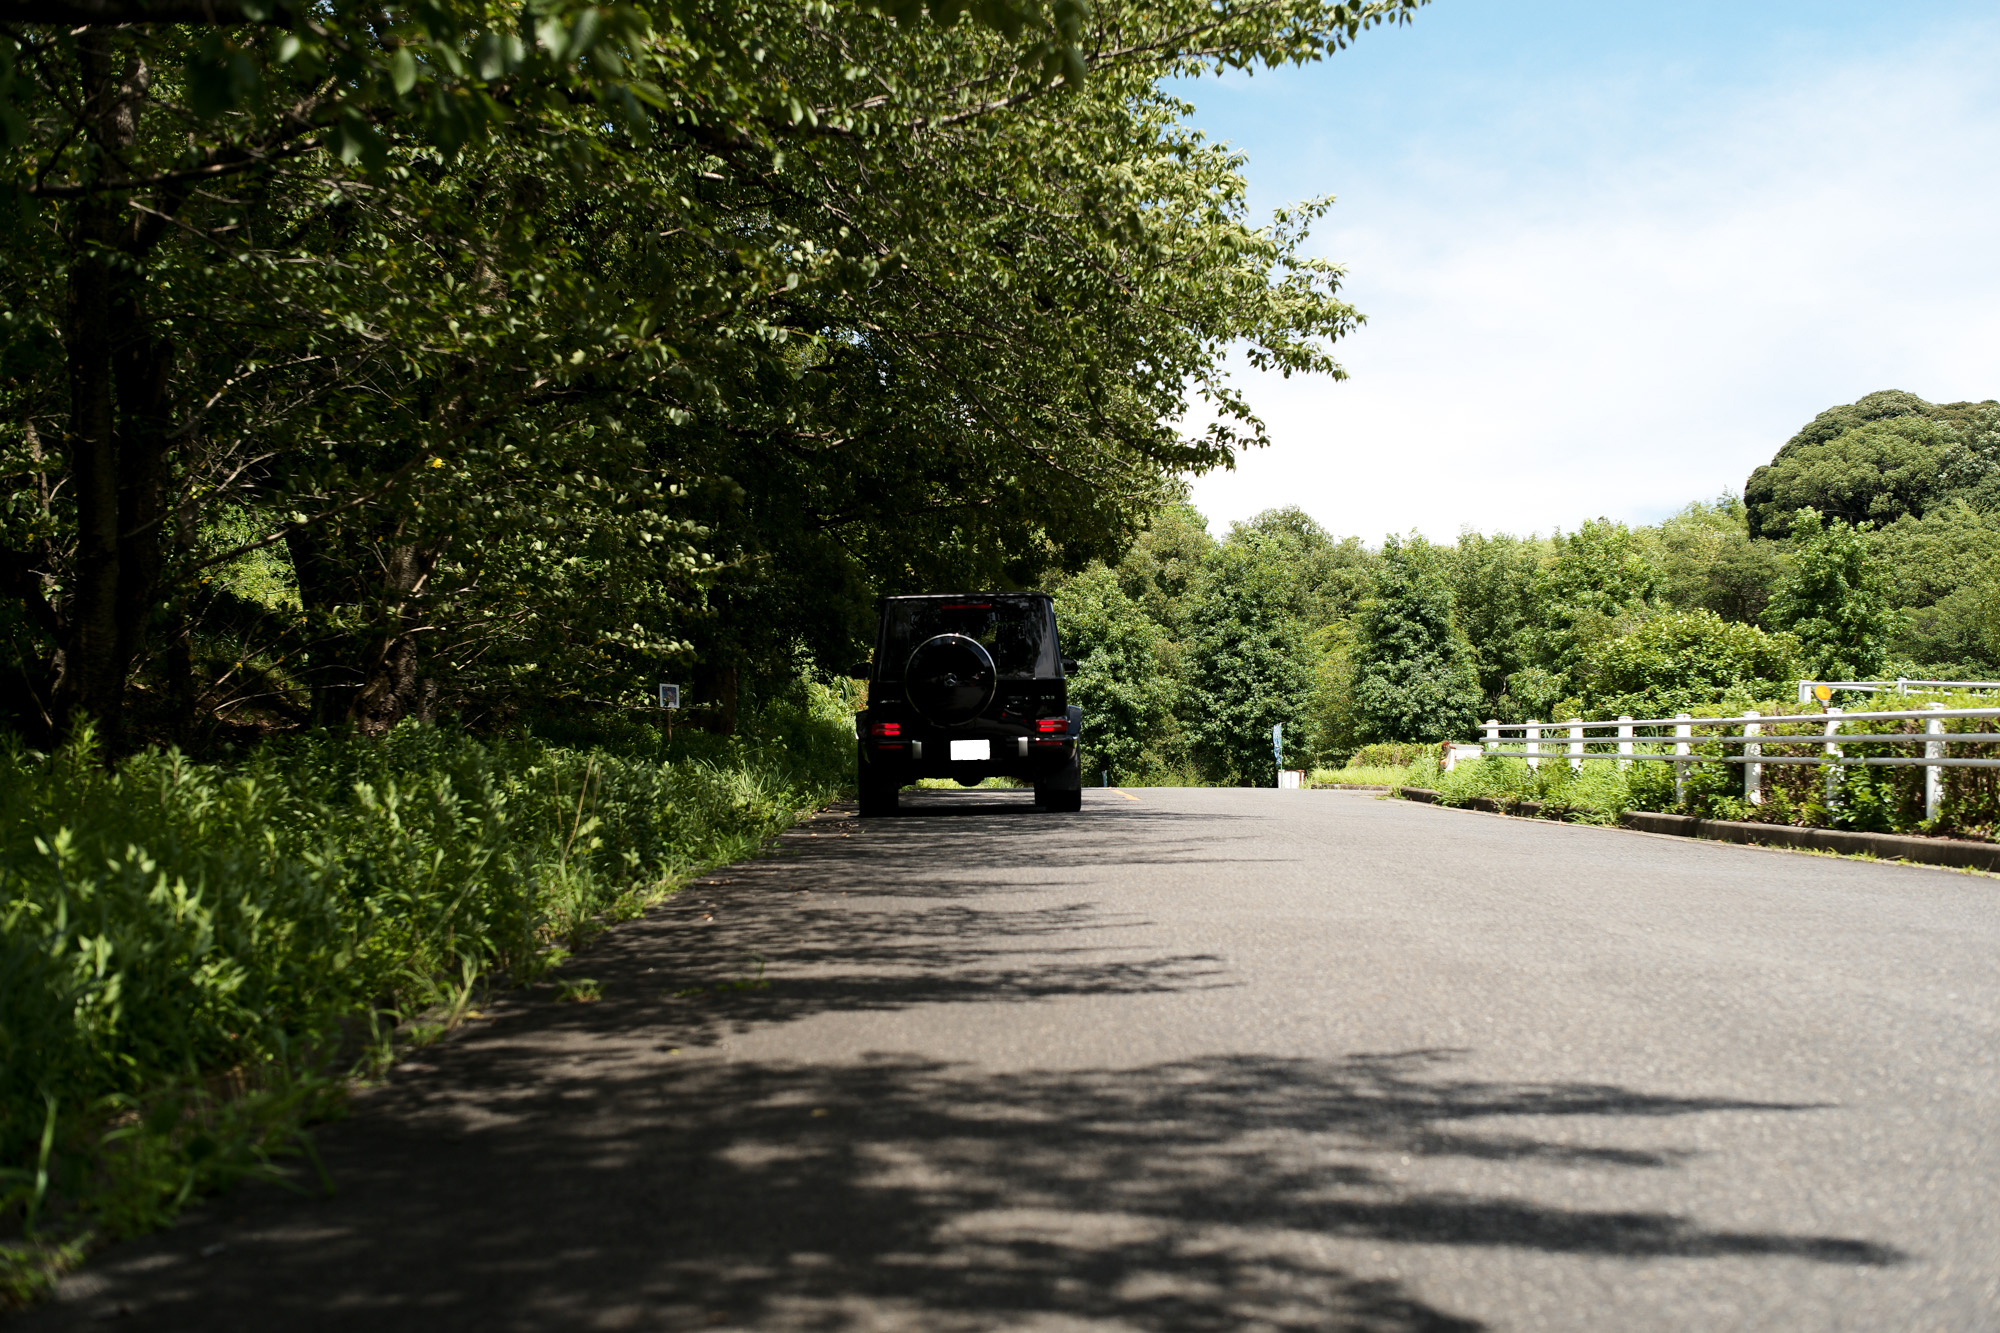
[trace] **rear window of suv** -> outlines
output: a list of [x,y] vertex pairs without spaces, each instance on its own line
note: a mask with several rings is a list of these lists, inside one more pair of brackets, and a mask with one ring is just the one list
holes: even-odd
[[890,599],[885,602],[877,647],[878,679],[899,681],[911,652],[921,643],[939,634],[962,634],[979,642],[992,656],[999,677],[1015,679],[1050,678],[1061,676],[1053,613],[1050,603],[1042,597],[997,594],[956,597]]

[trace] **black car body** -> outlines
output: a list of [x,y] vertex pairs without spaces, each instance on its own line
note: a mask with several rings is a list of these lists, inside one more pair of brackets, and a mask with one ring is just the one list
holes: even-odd
[[892,597],[881,599],[874,659],[864,673],[869,681],[868,707],[857,716],[859,788],[863,815],[894,813],[900,788],[922,778],[950,778],[969,786],[998,775],[1034,783],[1037,802],[1050,809],[1075,810],[1081,803],[1079,755],[1082,710],[1068,704],[1065,659],[1061,656],[1053,604],[1043,593],[980,593]]

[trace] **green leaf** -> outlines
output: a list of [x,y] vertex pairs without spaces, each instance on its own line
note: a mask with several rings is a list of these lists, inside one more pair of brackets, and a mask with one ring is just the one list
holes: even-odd
[[417,63],[408,44],[397,47],[390,60],[389,65],[393,87],[398,96],[407,95],[417,82],[418,74]]

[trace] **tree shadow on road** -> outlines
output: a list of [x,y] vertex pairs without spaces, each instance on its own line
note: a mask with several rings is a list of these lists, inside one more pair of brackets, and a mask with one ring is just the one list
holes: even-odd
[[949,836],[912,832],[897,821],[867,821],[838,816],[809,821],[758,858],[705,876],[660,907],[601,939],[566,971],[595,981],[603,1000],[588,1006],[532,1006],[528,1023],[583,1032],[641,1034],[659,1048],[709,1046],[731,1032],[833,1012],[881,1011],[948,1003],[1009,1004],[1061,997],[1159,994],[1240,985],[1215,954],[1163,951],[1148,945],[1148,916],[1103,909],[1078,882],[1077,870],[1108,860],[1137,865],[1142,857],[1188,859],[1205,836],[1182,816],[1154,812],[1122,821],[1115,836],[1084,844],[1031,821],[1029,839],[995,838],[1012,815],[972,815],[948,822]]
[[[1575,1145],[1563,1126],[1587,1118],[1655,1118],[1810,1109],[1716,1098],[1675,1098],[1598,1085],[1492,1083],[1454,1075],[1457,1052],[1367,1053],[1340,1060],[1216,1057],[1130,1069],[993,1073],[934,1061],[885,1058],[831,1066],[701,1059],[639,1067],[565,1066],[530,1046],[495,1046],[473,1066],[398,1081],[361,1116],[325,1136],[340,1196],[306,1202],[244,1196],[236,1211],[132,1247],[101,1269],[102,1293],[61,1313],[86,1316],[123,1300],[140,1326],[349,1327],[364,1310],[370,1329],[687,1328],[965,1330],[1049,1326],[1168,1330],[1465,1330],[1479,1325],[1424,1303],[1397,1283],[1356,1272],[1356,1242],[1483,1247],[1631,1258],[1766,1257],[1851,1266],[1899,1263],[1895,1249],[1853,1238],[1711,1228],[1669,1212],[1567,1209],[1525,1199],[1412,1187],[1389,1164],[1407,1158],[1509,1160],[1616,1171],[1673,1169],[1675,1153]],[[199,1250],[223,1239],[230,1248],[204,1262]]]

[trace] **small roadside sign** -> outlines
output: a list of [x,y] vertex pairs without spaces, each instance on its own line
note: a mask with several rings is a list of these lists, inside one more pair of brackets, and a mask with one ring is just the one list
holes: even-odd
[[676,684],[660,683],[658,687],[658,702],[660,707],[664,709],[679,709],[681,705],[680,686]]
[[1814,686],[1812,692],[1815,699],[1823,704],[1831,701],[1833,690],[1829,685],[1821,683]]

